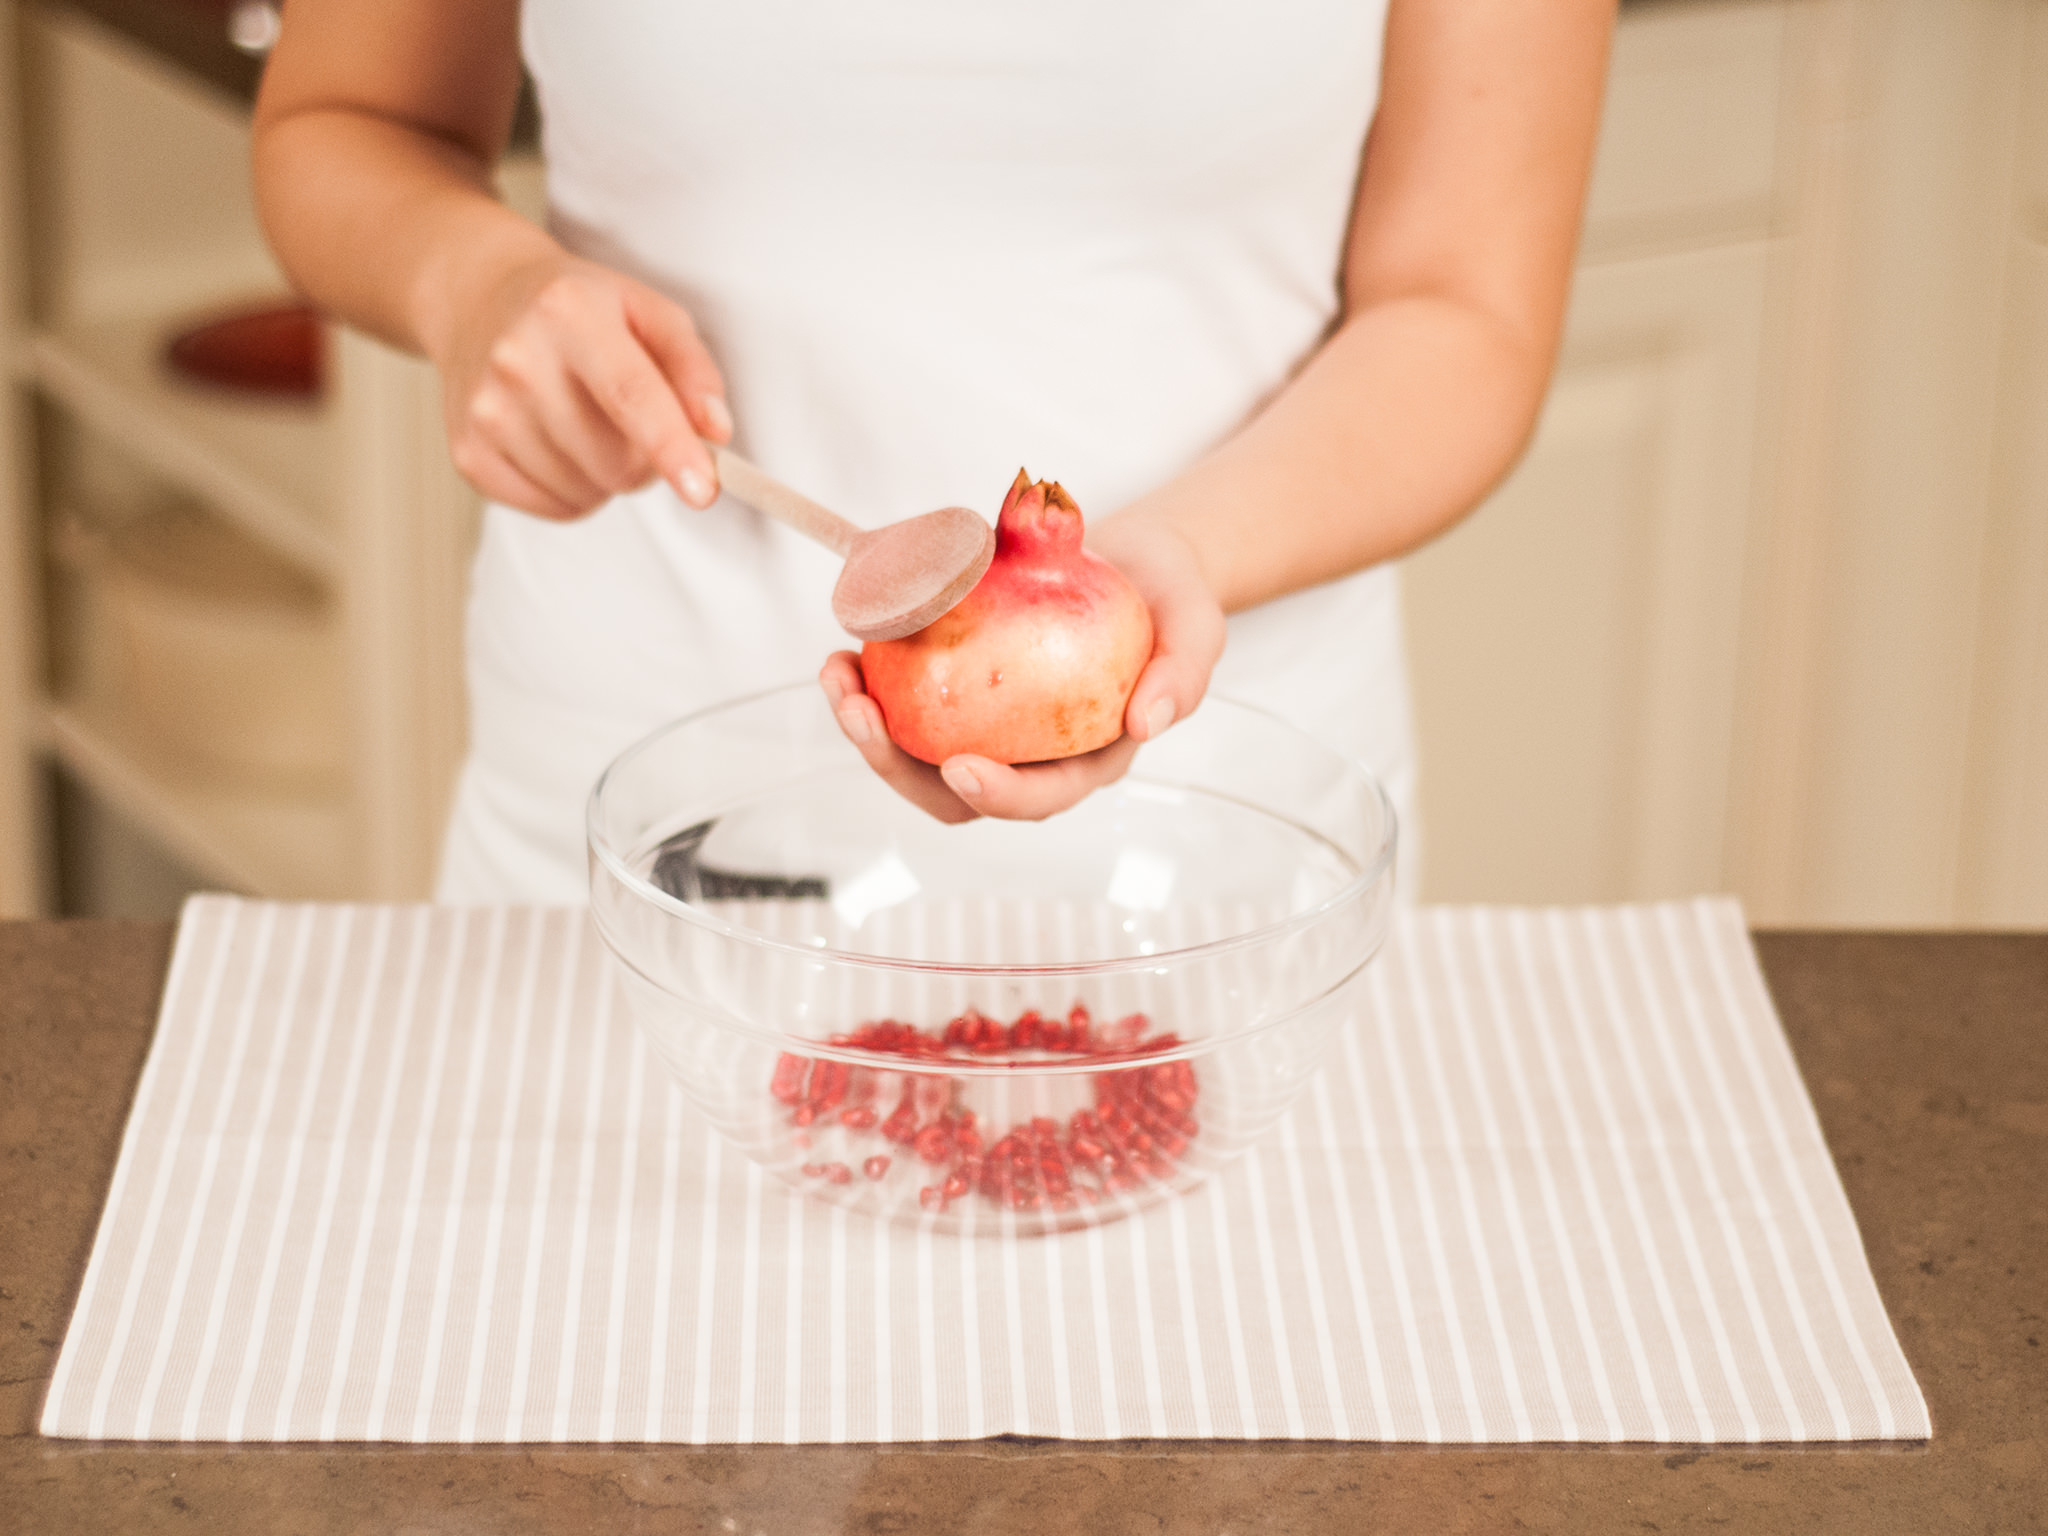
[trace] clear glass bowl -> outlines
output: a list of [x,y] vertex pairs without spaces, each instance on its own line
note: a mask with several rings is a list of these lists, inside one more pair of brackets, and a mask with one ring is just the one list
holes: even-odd
[[1272,1128],[1307,1083],[1334,1031],[1354,1015],[1362,971],[1385,937],[1392,901],[1396,822],[1384,792],[1362,767],[1263,711],[1216,697],[1138,754],[1126,778],[1047,821],[940,824],[889,791],[844,739],[817,687],[806,683],[718,706],[667,726],[618,757],[594,788],[588,814],[593,912],[635,1020],[697,1108],[748,1158],[819,1199],[952,1231],[1053,1230],[1116,1218],[1198,1183]]

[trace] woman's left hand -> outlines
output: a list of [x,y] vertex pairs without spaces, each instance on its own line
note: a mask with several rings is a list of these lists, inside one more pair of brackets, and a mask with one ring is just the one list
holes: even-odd
[[842,728],[875,772],[907,799],[946,823],[982,816],[1037,821],[1070,807],[1094,790],[1122,777],[1139,747],[1194,711],[1203,696],[1225,640],[1225,616],[1190,542],[1162,519],[1137,511],[1100,520],[1088,529],[1087,546],[1119,568],[1132,582],[1151,611],[1155,647],[1126,704],[1123,736],[1096,751],[1057,761],[1010,766],[973,754],[958,754],[935,768],[909,755],[889,738],[879,704],[866,693],[857,652],[837,651],[826,661],[819,680]]

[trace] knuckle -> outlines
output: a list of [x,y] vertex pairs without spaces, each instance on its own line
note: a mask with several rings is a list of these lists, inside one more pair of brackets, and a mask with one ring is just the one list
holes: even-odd
[[586,302],[586,285],[578,274],[571,272],[556,275],[540,288],[532,303],[533,312],[549,322],[560,323],[575,319],[581,312]]
[[473,428],[481,434],[490,434],[503,430],[511,420],[514,412],[509,394],[487,383],[474,393],[469,402],[468,417]]
[[659,386],[647,372],[621,369],[609,374],[603,384],[603,398],[609,410],[628,420],[641,420],[659,407]]
[[490,348],[487,361],[492,372],[514,382],[528,382],[536,370],[536,349],[526,336],[516,329],[503,334]]
[[668,294],[629,279],[623,281],[620,297],[629,310],[638,312],[642,318],[673,327],[682,332],[694,335],[696,329],[694,319],[687,307]]

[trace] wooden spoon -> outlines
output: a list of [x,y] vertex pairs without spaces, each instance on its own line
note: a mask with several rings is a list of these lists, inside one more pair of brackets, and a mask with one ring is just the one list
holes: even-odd
[[956,605],[974,587],[993,560],[995,530],[970,508],[949,507],[867,531],[794,491],[727,449],[713,450],[722,490],[840,554],[845,561],[831,601],[835,618],[848,633],[863,641],[897,639],[923,628]]

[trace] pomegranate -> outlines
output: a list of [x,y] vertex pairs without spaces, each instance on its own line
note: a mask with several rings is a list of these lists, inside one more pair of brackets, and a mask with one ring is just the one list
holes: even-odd
[[1065,758],[1105,746],[1122,734],[1125,705],[1152,650],[1151,616],[1135,588],[1115,567],[1082,547],[1083,520],[1079,508],[1057,482],[1035,482],[1021,469],[999,511],[995,557],[980,581],[956,607],[910,637],[866,643],[860,660],[867,690],[880,706],[891,739],[913,756],[935,765],[959,753],[973,753],[1007,764]]

